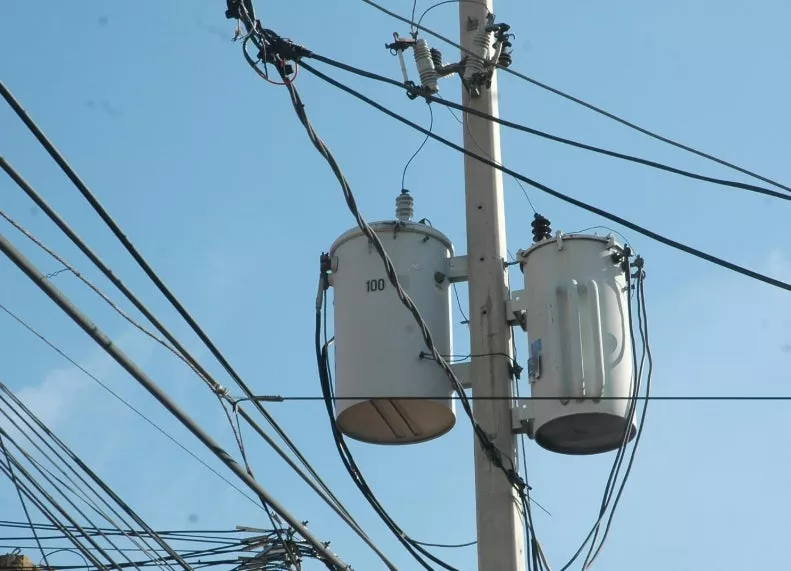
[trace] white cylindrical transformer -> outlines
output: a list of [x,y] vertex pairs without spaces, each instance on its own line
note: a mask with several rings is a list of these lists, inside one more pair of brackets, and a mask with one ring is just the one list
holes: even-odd
[[[455,423],[451,383],[442,369],[433,359],[425,357],[426,348],[422,334],[413,316],[401,301],[386,274],[382,260],[370,241],[357,227],[341,235],[331,247],[332,270],[330,281],[334,291],[335,385],[337,425],[344,434],[361,441],[382,444],[405,444],[426,441],[446,433]],[[400,220],[371,224],[394,265],[401,285],[414,302],[428,326],[440,355],[447,356],[452,353],[451,304],[449,281],[446,277],[453,244],[441,232],[423,224]]]
[[633,347],[630,330],[628,266],[623,267],[624,249],[611,238],[589,235],[565,235],[558,233],[555,238],[544,240],[519,253],[525,278],[528,335],[530,342],[529,372],[532,398],[529,405],[529,432],[539,445],[551,451],[568,454],[595,454],[618,449],[628,429],[630,441],[636,430],[632,400],[634,385]]

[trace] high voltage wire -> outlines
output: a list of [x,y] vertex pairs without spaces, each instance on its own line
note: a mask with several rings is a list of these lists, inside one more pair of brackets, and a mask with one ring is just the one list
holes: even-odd
[[[282,60],[275,64],[289,92],[294,109],[313,144],[331,167],[342,188],[346,202],[364,234],[371,240],[387,271],[388,277],[398,293],[399,297],[412,314],[420,327],[427,347],[459,391],[463,394],[458,379],[439,354],[424,320],[412,301],[401,286],[392,264],[379,239],[361,215],[356,206],[354,197],[348,184],[333,156],[315,132],[305,112],[299,93],[287,76]],[[456,570],[418,545],[413,544],[387,513],[370,490],[337,428],[328,403],[328,411],[335,441],[340,456],[354,482],[377,513],[402,544],[422,567],[428,570],[432,569],[416,551],[450,571]],[[273,33],[263,29],[253,15],[252,7],[229,0],[229,11],[225,15],[241,20],[247,30],[249,37],[260,51],[276,54],[271,43],[275,38]],[[502,464],[500,451],[495,448],[483,430],[475,423],[469,403],[463,403],[482,446],[490,451],[493,465],[500,467],[507,475],[512,476]],[[321,342],[321,289],[316,308],[316,354],[323,390],[327,389],[327,380],[324,372]],[[248,63],[261,77],[266,76],[243,48],[244,55]],[[230,9],[235,4],[235,12]]]
[[[618,400],[681,401],[791,401],[791,395],[653,395],[649,397],[640,396],[636,397],[629,396],[617,397],[602,396],[599,400]],[[447,399],[460,400],[466,397],[441,395],[437,396],[410,396],[388,397],[360,395],[342,397],[334,396],[333,400],[337,401],[356,400],[438,400]],[[273,395],[255,397],[261,401],[274,402],[317,401],[324,400],[324,396],[314,395],[289,396]],[[512,396],[469,396],[465,398],[472,401],[501,400],[517,400]],[[520,397],[520,400],[528,401],[533,400],[557,400],[557,397]]]
[[[74,468],[69,463],[67,458],[76,464],[95,484],[139,525],[148,531],[153,539],[178,562],[185,567],[184,563],[166,542],[155,533],[137,513],[133,510],[39,419],[4,383],[0,382],[0,403],[4,404],[0,411],[12,425],[16,427],[51,464],[57,467],[76,488],[80,487],[38,444],[32,437],[31,433],[41,440],[51,453],[77,477],[107,507],[128,526],[129,522],[100,494],[96,492],[89,482]],[[122,529],[94,503],[85,496],[80,498],[106,520],[120,530]],[[38,470],[43,470],[19,445],[14,444]],[[69,487],[61,481],[59,486],[54,487],[63,495],[62,488]],[[26,426],[27,432],[19,424],[20,420]],[[11,417],[9,412],[13,412],[19,421]],[[84,521],[91,521],[83,514]],[[54,486],[49,478],[44,474],[45,478]],[[50,443],[54,442],[60,451]],[[42,437],[43,432],[49,439]],[[75,496],[81,497],[72,490]],[[101,531],[101,536],[106,537]],[[133,540],[139,546],[141,545]]]
[[109,386],[87,370],[65,353],[47,338],[19,316],[0,302],[0,309],[21,325],[89,378],[95,382],[117,400],[180,448],[203,466],[254,504],[259,505],[255,500],[246,494],[237,486],[204,461],[180,442],[113,390]]
[[346,570],[350,567],[326,547],[327,546],[310,533],[305,526],[284,509],[257,481],[247,474],[241,466],[190,417],[185,413],[162,391],[160,387],[117,347],[110,340],[102,331],[85,316],[62,294],[50,283],[42,278],[42,274],[4,237],[0,234],[0,250],[30,279],[102,348],[191,432],[221,461],[232,471],[252,490],[267,503],[304,538],[314,547],[317,552],[338,570]]
[[[241,416],[245,421],[313,490],[365,543],[381,557],[386,558],[327,485],[320,478],[317,484],[287,455],[239,404],[252,398],[235,399],[225,395],[234,408],[235,413]],[[27,238],[63,265],[105,301],[112,309],[138,329],[173,352],[189,365],[185,359],[143,326],[135,321],[96,286],[86,278],[68,262],[1,210],[0,217],[4,218]],[[141,417],[211,471],[256,505],[262,507],[258,503],[160,428],[99,380],[82,367],[40,333],[14,313],[0,303],[0,308],[51,348],[88,376]],[[34,190],[28,185],[26,189],[36,195]],[[49,213],[48,207],[44,202],[45,212]],[[231,428],[235,428],[231,422]]]
[[[149,278],[216,358],[246,396],[253,397],[254,393],[200,326],[138,251],[90,190],[2,82],[0,80],[0,93],[39,142],[63,171]],[[112,272],[79,238],[68,226],[9,165],[1,156],[0,166],[58,226],[124,294],[189,362],[199,375],[219,395],[228,393],[208,372]],[[315,480],[345,514],[350,515],[284,430],[259,402],[253,400],[253,405]]]
[[33,527],[31,516],[24,498],[22,490],[15,473],[10,459],[10,455],[6,447],[5,442],[0,435],[0,444],[7,467],[10,478],[18,495],[19,500],[28,524],[33,532],[35,540],[42,557],[49,568],[49,562],[42,546],[41,540],[37,532]]
[[[787,191],[791,193],[791,187],[735,164],[676,141],[640,126],[592,104],[532,78],[509,67],[505,68],[497,67],[502,71],[586,108],[647,136],[747,175]],[[386,14],[391,17],[422,31],[460,50],[467,55],[475,55],[456,42],[439,33],[400,15],[372,0],[361,0],[366,4]]]
[[731,180],[708,176],[678,168],[658,162],[618,152],[566,138],[561,137],[511,121],[497,117],[425,92],[418,87],[406,85],[400,81],[353,66],[309,51],[304,56],[360,76],[397,87],[431,102],[494,122],[506,127],[566,145],[645,166],[717,185],[739,189],[791,202],[791,194],[776,191],[755,185]]
[[317,70],[302,60],[299,65],[307,71],[322,80],[346,92],[387,115],[429,136],[433,139],[464,154],[514,177],[562,201],[612,221],[663,244],[732,271],[786,291],[791,291],[791,284],[749,269],[667,237],[600,208],[591,205],[569,196],[473,152],[418,125],[359,92]]

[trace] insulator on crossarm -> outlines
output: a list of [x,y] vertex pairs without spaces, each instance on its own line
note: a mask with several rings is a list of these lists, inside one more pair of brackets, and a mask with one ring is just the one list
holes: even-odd
[[413,203],[413,199],[408,190],[406,189],[402,189],[401,194],[396,199],[396,219],[402,222],[409,222],[412,220],[414,212]]
[[436,93],[439,91],[438,82],[438,76],[433,57],[425,39],[417,39],[413,47],[413,51],[422,86],[431,93]]
[[463,78],[468,82],[483,73],[485,64],[489,60],[493,39],[493,34],[491,30],[484,28],[478,32],[474,40],[472,51],[466,58]]
[[533,222],[531,223],[534,243],[540,242],[551,237],[551,224],[550,220],[537,213],[535,213]]

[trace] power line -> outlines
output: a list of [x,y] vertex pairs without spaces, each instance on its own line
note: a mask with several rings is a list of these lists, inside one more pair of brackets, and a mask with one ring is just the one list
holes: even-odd
[[302,523],[295,518],[282,506],[254,479],[210,436],[169,398],[153,380],[130,359],[94,324],[76,308],[73,304],[48,281],[41,279],[42,275],[4,236],[0,235],[0,250],[33,282],[123,368],[189,430],[253,491],[265,501],[324,557],[339,570],[347,570],[349,566],[328,549],[326,545],[313,536]]
[[417,87],[406,85],[400,81],[365,70],[310,52],[304,56],[360,76],[407,90],[410,94],[419,95],[429,102],[435,102],[448,108],[468,113],[509,128],[563,144],[591,152],[604,155],[697,180],[714,184],[743,190],[791,202],[791,194],[776,191],[755,185],[731,180],[708,176],[678,168],[658,162],[627,154],[618,152],[558,136],[489,114],[468,107],[425,92]]
[[[216,358],[246,396],[253,397],[253,392],[191,315],[172,293],[123,232],[89,189],[1,81],[0,93],[27,127],[93,208],[149,278]],[[80,249],[106,276],[194,367],[202,379],[211,385],[215,393],[225,391],[206,370],[175,338],[161,323],[112,272],[24,180],[0,156],[0,166]],[[253,400],[253,405],[305,468],[330,497],[334,497],[333,493],[284,430],[259,402]],[[229,9],[239,1],[229,0]],[[253,5],[245,0],[251,11]],[[344,510],[342,504],[338,502],[339,507]]]
[[[399,299],[412,315],[419,328],[425,345],[435,360],[445,373],[454,389],[460,396],[464,396],[463,388],[451,367],[440,355],[429,329],[420,312],[402,286],[394,266],[380,239],[360,213],[350,186],[333,155],[316,133],[305,111],[304,105],[294,84],[286,79],[283,52],[295,51],[296,46],[280,38],[273,31],[258,29],[259,23],[251,20],[244,23],[248,31],[258,37],[258,43],[263,44],[270,48],[272,56],[277,56],[276,63],[292,100],[292,105],[311,142],[329,165],[341,187],[347,205],[364,235],[369,239],[383,263],[388,279],[393,286]],[[471,404],[462,397],[462,405],[471,422],[477,439],[493,465],[504,473],[509,482],[521,494],[524,485],[513,465],[509,469],[503,462],[504,455],[494,444],[488,435],[475,419]],[[397,528],[380,506],[379,513],[397,535]],[[320,332],[317,328],[317,358],[321,366]],[[447,564],[436,559],[430,553],[424,552],[426,556],[446,568],[451,569]],[[317,327],[320,328],[321,315],[318,297],[317,304]],[[402,541],[410,552],[425,566],[424,562],[419,558],[407,544]],[[375,498],[367,496],[371,505],[375,506]],[[355,473],[360,476],[359,471],[355,469]],[[431,132],[423,129],[424,134]],[[255,63],[248,61],[255,68]],[[344,441],[336,439],[336,443]]]
[[[351,515],[348,510],[332,491],[314,471],[312,473],[318,482],[311,480],[303,471],[239,404],[247,399],[233,399],[225,393],[224,397],[232,404],[234,409],[245,421],[319,496],[373,551],[386,561],[386,557]],[[0,215],[31,241],[63,265],[98,295],[115,311],[139,330],[165,347],[186,363],[195,373],[202,375],[182,354],[135,321],[96,286],[86,278],[66,260],[55,252],[1,210]],[[69,357],[57,347],[18,316],[0,303],[1,309],[76,367],[91,378],[111,394],[220,478],[257,506],[262,507],[258,503],[151,421],[111,389]],[[231,429],[235,431],[231,421]],[[303,463],[307,462],[303,457]]]
[[[508,168],[464,148],[434,133],[430,133],[430,137],[439,142],[518,179],[562,201],[612,221],[661,243],[724,268],[781,289],[791,292],[791,284],[746,268],[664,236],[603,209],[593,206],[564,194]],[[425,134],[429,132],[419,125],[394,112],[357,91],[324,74],[303,61],[301,65],[305,70],[326,82],[348,93],[389,116]]]
[[[20,484],[21,488],[30,499],[39,506],[39,509],[43,509],[43,501],[45,500],[70,523],[75,528],[79,530],[87,542],[91,544],[108,562],[112,563],[113,561],[109,554],[90,537],[82,529],[76,521],[41,485],[22,465],[13,455],[9,453],[9,458],[16,470],[35,490],[37,494],[33,494],[27,484]],[[82,549],[83,553],[99,568],[106,569],[106,567],[89,551]],[[13,440],[4,429],[0,426],[0,432],[9,442],[13,442]],[[5,466],[0,466],[0,471],[6,472]],[[74,542],[75,546],[83,545],[75,540]],[[39,502],[38,498],[43,498]]]
[[[152,538],[183,567],[189,568],[162,538],[158,537],[146,522],[108,485],[37,417],[4,383],[0,382],[0,391],[13,402],[13,407],[0,393],[0,400],[7,406],[3,408],[14,412],[21,421],[46,444],[47,448],[55,454],[62,462],[68,466],[67,462],[63,457],[46,439],[42,437],[30,423],[28,418],[58,446],[67,457],[80,467],[102,490],[109,497],[139,525],[148,531]],[[76,470],[69,466],[70,470],[86,485],[90,488],[89,484]],[[122,518],[114,508],[98,494],[94,492],[115,514]],[[0,411],[15,427],[17,424],[4,409]],[[29,435],[22,431],[28,439],[41,452],[46,455]],[[108,522],[113,523],[110,518],[102,514]],[[53,465],[57,464],[50,460]],[[52,287],[48,282],[48,286]]]
[[[648,397],[642,396],[625,396],[621,397],[613,396],[602,396],[598,400],[674,401],[791,401],[791,395],[652,395]],[[334,395],[331,399],[336,401],[355,400],[431,400],[446,399],[461,400],[465,398],[457,395],[417,396],[410,396],[388,397],[361,395],[339,397]],[[268,395],[255,398],[269,402],[324,401],[324,396],[314,395],[297,395],[291,396]],[[465,399],[470,401],[499,400],[514,400],[514,396],[472,396],[468,395]],[[558,400],[557,397],[521,397],[522,400]]]
[[37,532],[33,527],[32,520],[19,483],[13,469],[8,451],[1,435],[0,436],[0,450],[1,448],[8,468],[9,475],[19,498],[22,509],[29,525],[32,531],[37,545],[48,568],[50,566],[40,540]]
[[89,378],[95,382],[117,400],[123,404],[130,410],[203,466],[254,504],[259,505],[255,500],[246,494],[237,486],[204,461],[162,428],[113,390],[109,386],[83,367],[59,348],[42,334],[30,325],[19,316],[0,302],[0,309],[21,325]]
[[[509,67],[505,68],[498,67],[504,72],[519,78],[538,87],[584,107],[652,138],[747,175],[787,191],[791,192],[791,187],[747,169],[664,136],[649,130],[585,101],[530,77]],[[416,28],[456,48],[469,55],[474,55],[456,42],[424,26],[416,24],[411,20],[401,16],[372,0],[361,0],[366,4],[400,21]]]

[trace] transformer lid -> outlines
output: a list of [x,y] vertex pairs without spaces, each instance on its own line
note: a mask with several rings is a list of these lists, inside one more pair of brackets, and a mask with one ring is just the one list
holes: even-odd
[[617,242],[612,234],[605,236],[590,234],[565,234],[559,231],[551,238],[532,244],[528,249],[522,250],[521,249],[516,252],[516,257],[520,262],[524,263],[531,253],[543,247],[554,244],[556,246],[564,242],[578,240],[602,242],[607,248],[623,252],[624,248],[621,244]]
[[[448,237],[438,230],[429,225],[415,222],[404,222],[396,220],[378,221],[369,224],[374,231],[378,234],[389,232],[408,233],[415,233],[431,237],[439,241],[446,246],[452,255],[454,251],[452,242]],[[345,232],[335,240],[330,248],[330,256],[334,255],[335,251],[346,242],[354,238],[365,235],[359,227],[354,227]]]

